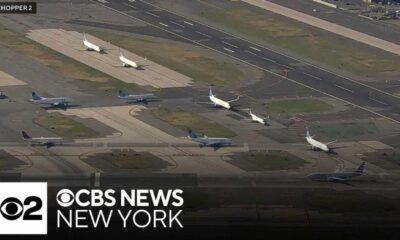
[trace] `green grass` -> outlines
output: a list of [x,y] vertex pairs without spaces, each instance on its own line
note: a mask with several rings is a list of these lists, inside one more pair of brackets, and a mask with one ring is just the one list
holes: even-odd
[[187,112],[177,108],[175,109],[160,108],[156,108],[151,111],[153,115],[162,120],[186,132],[188,128],[191,128],[197,132],[204,134],[211,137],[228,137],[228,138],[236,136],[234,132],[215,122],[197,114],[191,112]]
[[112,152],[106,153],[97,154],[86,159],[86,161],[90,161],[95,162],[104,161],[111,164],[115,167],[120,169],[133,170],[150,170],[148,169],[159,170],[165,168],[172,165],[167,162],[150,153],[142,152],[129,151],[117,150],[112,150]]
[[91,138],[98,137],[101,135],[93,129],[87,127],[84,125],[78,122],[66,117],[59,113],[51,113],[49,114],[41,114],[33,118],[33,122],[38,125],[54,133],[59,136],[72,139],[81,138]]
[[360,136],[371,135],[377,133],[378,129],[374,122],[368,122],[351,122],[343,123],[325,124],[321,126],[317,126],[315,129],[317,135],[326,137],[331,138],[337,138],[342,139],[355,137]]
[[107,32],[89,31],[90,34],[102,39],[106,39],[116,45],[121,46],[130,51],[141,56],[146,57],[152,61],[185,75],[191,78],[195,81],[211,84],[219,85],[240,83],[244,78],[244,73],[232,63],[210,57],[207,55],[199,51],[189,50],[180,46],[180,44],[172,44],[163,42],[156,40],[150,40],[139,38],[126,36]]
[[271,43],[281,48],[321,63],[359,75],[364,76],[375,76],[380,73],[393,72],[399,73],[400,65],[400,57],[389,53],[337,35],[321,30],[275,14],[262,11],[252,11],[243,7],[241,8],[238,7],[224,10],[211,9],[197,13],[200,17],[213,22],[224,27],[251,37]]
[[276,113],[307,113],[322,112],[329,111],[333,109],[333,106],[323,101],[316,99],[292,99],[288,100],[282,100],[266,103],[266,107],[267,107],[269,112]]
[[261,151],[251,151],[249,152],[241,153],[232,157],[235,159],[231,162],[235,165],[240,167],[246,170],[254,170],[258,171],[263,170],[278,170],[297,169],[305,165],[308,162],[304,160],[287,152],[281,151],[267,151],[269,152]]
[[115,91],[119,89],[133,90],[137,90],[138,86],[134,84],[127,84],[115,78],[68,57],[34,41],[19,33],[13,31],[5,27],[0,25],[0,45],[12,49],[41,63],[51,68],[72,79],[87,82],[101,89]]

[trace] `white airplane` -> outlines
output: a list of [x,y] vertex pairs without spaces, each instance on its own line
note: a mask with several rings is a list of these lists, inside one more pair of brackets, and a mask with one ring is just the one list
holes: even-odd
[[[122,63],[123,66],[126,67],[131,67],[137,69],[139,69],[143,66],[138,63],[141,61],[136,61],[136,62],[127,58],[122,54],[121,50],[119,50],[120,55],[119,58]],[[146,58],[142,59],[144,60],[144,61],[148,59]]]
[[44,146],[50,147],[57,144],[63,144],[63,138],[59,137],[39,137],[33,138],[28,135],[25,131],[22,131],[23,140],[24,140],[31,143],[33,145],[46,145]]
[[225,101],[216,97],[217,96],[213,94],[211,87],[209,89],[209,98],[211,102],[212,105],[213,103],[215,107],[219,106],[227,109],[229,110],[233,107],[230,104],[231,102],[238,101],[240,97],[239,95],[236,99],[234,99],[229,101]]
[[328,146],[328,145],[333,143],[337,141],[336,140],[331,142],[325,143],[320,142],[312,138],[315,136],[311,136],[309,132],[309,130],[306,126],[306,136],[305,138],[306,140],[310,145],[313,150],[321,150],[325,152],[332,152],[333,149]]
[[229,145],[232,145],[233,141],[229,138],[220,138],[208,137],[206,136],[200,137],[191,129],[189,129],[188,132],[188,138],[193,141],[199,143],[201,147],[205,147],[203,146],[210,147],[214,147],[215,151],[216,150],[221,147]]
[[250,120],[250,121],[259,123],[263,125],[267,125],[268,123],[268,121],[269,117],[267,116],[264,118],[258,116],[253,113],[252,112],[251,108],[249,111],[250,119],[246,119],[246,120]]
[[67,107],[68,105],[68,104],[72,103],[72,100],[70,98],[66,97],[65,97],[45,98],[40,96],[34,92],[32,92],[32,99],[31,97],[30,101],[37,104],[45,104],[50,105],[54,107]]
[[83,33],[83,43],[87,50],[90,51],[95,51],[99,53],[103,53],[104,51],[105,50],[101,47],[95,44],[88,41],[86,37],[85,33]]
[[119,90],[118,93],[118,98],[126,100],[126,102],[130,103],[141,102],[146,102],[153,101],[157,98],[154,94],[150,93],[146,94],[139,94],[133,95],[135,94],[130,94],[126,93],[121,90]]

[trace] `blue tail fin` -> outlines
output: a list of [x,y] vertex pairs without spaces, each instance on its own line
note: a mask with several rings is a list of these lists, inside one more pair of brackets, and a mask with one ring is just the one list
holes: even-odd
[[118,93],[118,97],[124,97],[128,94],[125,93],[121,90],[119,90]]
[[31,137],[24,131],[22,131],[23,140],[24,139],[30,139]]
[[188,130],[188,134],[189,138],[194,138],[192,139],[198,138],[197,134],[190,128]]
[[32,92],[31,96],[32,94],[32,99],[35,100],[41,100],[42,98],[34,92]]
[[209,96],[213,96],[212,88],[210,86],[209,89]]
[[360,174],[360,176],[363,172],[365,167],[365,162],[362,162],[360,166],[356,169],[355,173]]

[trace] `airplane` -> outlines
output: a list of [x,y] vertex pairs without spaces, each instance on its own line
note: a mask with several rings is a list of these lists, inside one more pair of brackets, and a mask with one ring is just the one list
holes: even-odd
[[146,94],[139,94],[135,95],[126,93],[121,90],[119,90],[118,93],[118,98],[126,100],[127,103],[144,102],[153,101],[157,98],[154,94],[150,93]]
[[86,37],[85,33],[83,33],[83,43],[86,48],[87,51],[95,51],[99,53],[103,53],[104,51],[105,50],[101,47],[95,44],[88,41]]
[[251,108],[249,111],[249,114],[251,118],[249,119],[244,119],[246,120],[250,120],[250,121],[259,123],[263,125],[267,125],[268,123],[269,117],[267,116],[264,118],[258,116],[253,113],[252,112]]
[[[121,61],[123,66],[126,67],[132,67],[136,69],[141,69],[142,67],[143,66],[139,64],[139,61],[136,61],[136,62],[129,59],[124,56],[123,55],[120,49],[119,48],[120,57],[119,55],[120,62]],[[145,60],[147,60],[147,58],[142,59]]]
[[365,167],[365,162],[362,162],[360,166],[355,170],[351,171],[345,170],[347,171],[330,172],[332,173],[326,172],[318,172],[309,174],[307,177],[313,181],[317,181],[338,182],[345,182],[353,178],[358,177],[362,175]]
[[36,92],[32,92],[32,97],[30,100],[31,102],[39,104],[45,104],[50,105],[54,107],[67,107],[68,105],[68,104],[72,103],[72,100],[70,98],[66,97],[61,97],[47,98],[39,96]]
[[63,144],[63,138],[59,137],[39,137],[33,138],[28,135],[25,131],[22,131],[23,140],[24,140],[31,143],[31,145],[44,145],[48,147],[50,147],[57,144]]
[[240,97],[239,95],[236,99],[234,99],[229,101],[225,101],[216,97],[217,96],[213,94],[211,87],[209,89],[209,96],[208,96],[211,102],[212,105],[213,103],[215,107],[219,106],[227,109],[229,110],[233,107],[230,104],[231,102],[238,101]]
[[310,144],[312,149],[315,150],[321,150],[328,153],[333,151],[333,148],[330,148],[329,145],[337,141],[336,140],[331,142],[325,143],[320,142],[312,138],[315,137],[310,135],[308,127],[306,127],[306,138],[305,136],[306,141]]
[[233,141],[229,138],[218,138],[203,136],[204,137],[199,137],[193,130],[189,128],[188,133],[188,138],[191,140],[200,144],[200,147],[214,147],[215,150],[221,147],[229,145],[232,145]]

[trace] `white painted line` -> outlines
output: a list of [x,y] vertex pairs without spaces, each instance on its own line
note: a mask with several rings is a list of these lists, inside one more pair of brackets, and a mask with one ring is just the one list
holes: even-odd
[[232,47],[237,48],[239,47],[228,42],[223,41],[221,42]]
[[132,2],[132,3],[137,1],[135,0],[128,0],[128,2]]
[[173,21],[170,21],[170,23],[171,23],[178,26],[182,28],[187,28],[181,24],[177,23]]
[[97,0],[98,2],[106,4],[106,3],[110,3],[108,1],[104,0]]
[[162,22],[159,22],[159,24],[163,26],[168,27],[168,25]]
[[243,51],[246,52],[252,55],[256,56],[257,54],[247,50]]
[[[101,5],[107,8],[120,14],[144,23],[149,25],[160,29],[174,35],[186,40],[194,43],[207,49],[209,49],[219,53],[232,58],[236,60],[247,64],[253,67],[264,71],[276,76],[281,77],[286,80],[296,84],[315,91],[335,99],[339,100],[348,104],[359,108],[365,111],[396,123],[400,125],[400,121],[370,109],[349,101],[328,93],[305,84],[285,76],[283,76],[275,72],[259,66],[244,60],[228,54],[224,52],[214,48],[208,46],[197,41],[184,36],[172,31],[159,27],[159,26],[138,18],[130,15],[124,12],[117,10],[106,5]],[[329,71],[310,64],[308,64],[324,71],[329,72]],[[221,31],[228,35],[230,35],[222,30],[217,29],[215,30]],[[274,51],[278,54],[286,56],[287,55]],[[235,37],[245,41],[249,41],[239,37]],[[289,56],[288,57],[294,60],[301,61]],[[231,51],[233,50],[224,48],[224,50]],[[387,94],[392,95],[382,91],[380,91]],[[267,49],[269,49],[265,47],[259,46]],[[147,4],[152,5],[146,2],[144,2]],[[354,80],[348,79],[350,80],[355,82]],[[93,0],[88,1],[94,2]],[[335,74],[337,76],[341,76],[336,74]],[[206,26],[213,28],[207,25]],[[370,86],[364,85],[368,87]]]
[[224,47],[223,49],[229,52],[234,53],[234,51],[230,49]]
[[311,77],[315,79],[321,80],[321,78],[313,75],[312,74],[304,73],[303,74],[310,77]]
[[276,63],[276,61],[272,59],[265,57],[263,57],[263,59],[271,62]]
[[261,50],[252,46],[249,47],[249,48],[254,50],[260,52]]
[[130,7],[134,9],[138,9],[136,7],[129,4],[123,3],[123,5]]
[[291,70],[293,70],[295,69],[289,66],[284,64],[279,64],[282,66]]
[[354,91],[339,85],[334,84],[336,85],[335,86],[343,90],[350,92],[350,93],[354,93]]
[[199,31],[194,31],[197,33],[201,35],[206,37],[211,38],[211,36],[207,34],[203,33]]
[[145,13],[154,17],[159,18],[161,17],[153,13],[146,11]]
[[100,185],[100,173],[96,172],[95,174],[94,172],[94,185],[95,187],[99,187]]
[[371,100],[374,101],[383,105],[388,106],[388,104],[386,103],[371,97],[367,97]]
[[182,21],[186,24],[191,26],[195,25],[193,23],[186,21]]

